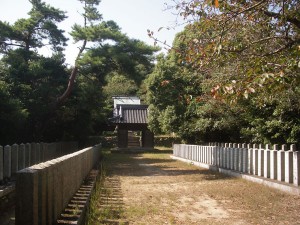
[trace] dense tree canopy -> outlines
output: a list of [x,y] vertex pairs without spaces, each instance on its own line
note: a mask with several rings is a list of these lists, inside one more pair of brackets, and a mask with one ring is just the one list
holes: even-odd
[[[183,31],[177,35],[169,54],[169,58],[164,60],[168,67],[160,70],[162,64],[158,63],[154,71],[148,79],[149,97],[149,103],[153,104],[151,108],[150,122],[152,130],[159,132],[167,132],[174,131],[189,142],[228,140],[226,141],[272,143],[299,143],[300,111],[299,99],[300,69],[300,41],[299,36],[300,26],[300,2],[292,0],[230,1],[192,0],[188,1],[174,0],[172,7],[178,10],[178,15],[186,19],[187,25]],[[178,105],[178,92],[191,97],[183,98],[186,104],[181,112],[177,111]],[[185,84],[190,88],[179,88],[173,85],[175,77]],[[160,90],[159,83],[162,85],[171,84],[166,93]],[[172,72],[173,80],[166,76],[170,66],[176,72]],[[173,101],[164,99],[167,92]],[[161,98],[164,105],[154,101]],[[180,126],[176,126],[173,121],[179,121]],[[155,84],[150,80],[154,78],[158,79]],[[149,32],[149,36],[155,38],[153,33]],[[169,119],[163,120],[164,114]],[[164,127],[169,129],[157,130]]]
[[[28,14],[29,19],[19,19],[13,25],[0,20],[0,38],[1,48],[0,71],[0,124],[0,145],[11,144],[18,142],[68,140],[79,140],[82,144],[89,135],[100,134],[102,127],[112,110],[112,105],[108,105],[113,94],[136,94],[145,76],[152,71],[153,67],[154,54],[159,48],[149,46],[139,40],[131,39],[122,33],[121,29],[114,21],[103,21],[97,10],[100,0],[80,0],[83,6],[82,13],[82,25],[76,23],[71,34],[75,42],[81,42],[74,68],[67,68],[62,50],[67,40],[64,36],[64,31],[58,29],[58,23],[67,17],[65,13],[46,4],[40,0],[31,0],[32,8]],[[52,56],[46,57],[38,53],[38,49],[45,45],[51,45]],[[89,47],[87,52],[85,46]]]
[[185,141],[189,143],[199,143],[205,141],[237,141],[240,137],[240,132],[239,127],[241,122],[236,116],[239,109],[232,108],[225,104],[217,101],[206,94],[206,88],[205,79],[197,75],[191,68],[183,67],[176,60],[173,53],[166,57],[160,57],[153,72],[145,81],[147,88],[147,102],[150,104],[149,109],[149,128],[156,133],[169,133],[174,132],[180,136]]
[[[255,92],[264,92],[269,91],[269,95],[283,89],[299,86],[300,60],[300,51],[299,47],[300,41],[299,35],[300,27],[300,1],[291,0],[229,1],[192,0],[188,1],[174,0],[173,7],[177,9],[180,16],[184,17],[189,24],[179,38],[182,46],[177,49],[178,58],[183,64],[191,66],[203,76],[210,76],[216,73],[226,74],[225,78],[214,85],[211,90],[214,97],[229,97],[233,98],[246,97]],[[296,84],[291,87],[291,83]]]
[[62,22],[66,17],[65,13],[60,10],[50,6],[40,0],[30,0],[31,5],[32,3],[32,8],[28,14],[30,18],[26,19],[19,19],[12,25],[6,22],[0,21],[0,49],[2,53],[17,48],[15,47],[21,48],[28,52],[37,48],[40,48],[46,45],[50,45],[51,48],[56,51],[62,50],[62,47],[66,45],[67,40],[63,33],[65,33],[57,27],[57,23]]

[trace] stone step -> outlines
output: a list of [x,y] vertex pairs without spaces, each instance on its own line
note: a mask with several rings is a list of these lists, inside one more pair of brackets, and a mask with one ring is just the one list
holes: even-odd
[[128,221],[120,219],[105,219],[100,222],[104,224],[115,225],[120,225],[120,224],[124,225],[128,225],[129,223]]

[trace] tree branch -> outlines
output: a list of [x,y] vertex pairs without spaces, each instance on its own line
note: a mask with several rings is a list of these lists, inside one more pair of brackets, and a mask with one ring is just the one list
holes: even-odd
[[11,43],[8,43],[4,41],[0,41],[0,45],[2,45],[6,47],[6,46],[10,46],[23,47],[24,49],[24,45]]
[[230,15],[230,17],[222,23],[225,24],[229,21],[241,14],[252,10],[266,2],[266,0],[263,0],[259,2],[254,5],[251,6],[240,11],[234,12],[233,11],[233,15]]
[[[293,24],[298,28],[300,29],[300,19],[299,21],[296,17],[292,17],[287,15],[285,18],[287,21]],[[263,11],[265,15],[270,16],[268,17],[273,17],[279,19],[283,18],[282,17],[282,15],[278,13],[267,11]]]
[[271,52],[265,53],[267,54],[262,55],[263,57],[272,55],[280,52],[292,46],[296,43],[298,42],[294,40],[292,41],[291,41],[286,44],[280,48],[277,49]]
[[[231,52],[240,53],[246,50],[247,49],[249,49],[252,45],[267,41],[274,39],[285,39],[286,41],[287,37],[283,36],[272,36],[270,37],[262,38],[249,43],[250,44],[248,44],[242,48],[235,50],[228,49],[224,49],[225,52]],[[294,42],[290,39],[291,41],[288,43]],[[289,46],[290,46],[290,44],[286,44]],[[268,54],[266,55],[270,55],[272,54]]]
[[[56,103],[56,107],[64,102],[68,98],[71,93],[71,92],[73,89],[75,81],[75,79],[77,75],[79,67],[78,64],[77,64],[80,57],[84,50],[85,50],[87,42],[87,38],[85,36],[85,38],[82,45],[79,50],[79,51],[75,60],[75,64],[74,68],[73,68],[70,76],[69,79],[68,85],[65,91],[61,96],[57,98]],[[84,17],[84,27],[87,27],[87,19],[88,18]]]

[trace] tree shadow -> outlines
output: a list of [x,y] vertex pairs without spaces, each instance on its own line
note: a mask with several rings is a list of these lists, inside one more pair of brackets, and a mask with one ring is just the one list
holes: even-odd
[[186,164],[182,166],[178,166],[179,161],[169,158],[170,159],[161,157],[162,152],[157,153],[151,152],[155,156],[152,158],[146,156],[148,155],[134,154],[117,154],[114,156],[112,156],[113,161],[112,166],[113,174],[121,176],[170,176],[182,176],[199,175],[199,178],[206,180],[221,180],[236,179],[236,178],[214,171],[207,169],[199,167],[194,166],[194,165],[182,162],[180,163]]

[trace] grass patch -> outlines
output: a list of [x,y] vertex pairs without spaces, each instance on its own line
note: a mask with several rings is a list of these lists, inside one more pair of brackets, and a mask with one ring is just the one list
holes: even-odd
[[[123,212],[122,201],[118,194],[118,197],[116,201],[116,194],[113,188],[114,188],[115,182],[109,180],[110,163],[112,162],[111,158],[111,154],[112,155],[108,149],[104,149],[102,153],[103,153],[103,160],[101,164],[100,171],[100,175],[97,179],[95,189],[91,196],[90,202],[89,209],[86,219],[86,225],[95,225],[106,224],[106,220],[118,220],[123,218]],[[119,221],[118,224],[123,224],[124,221]]]

